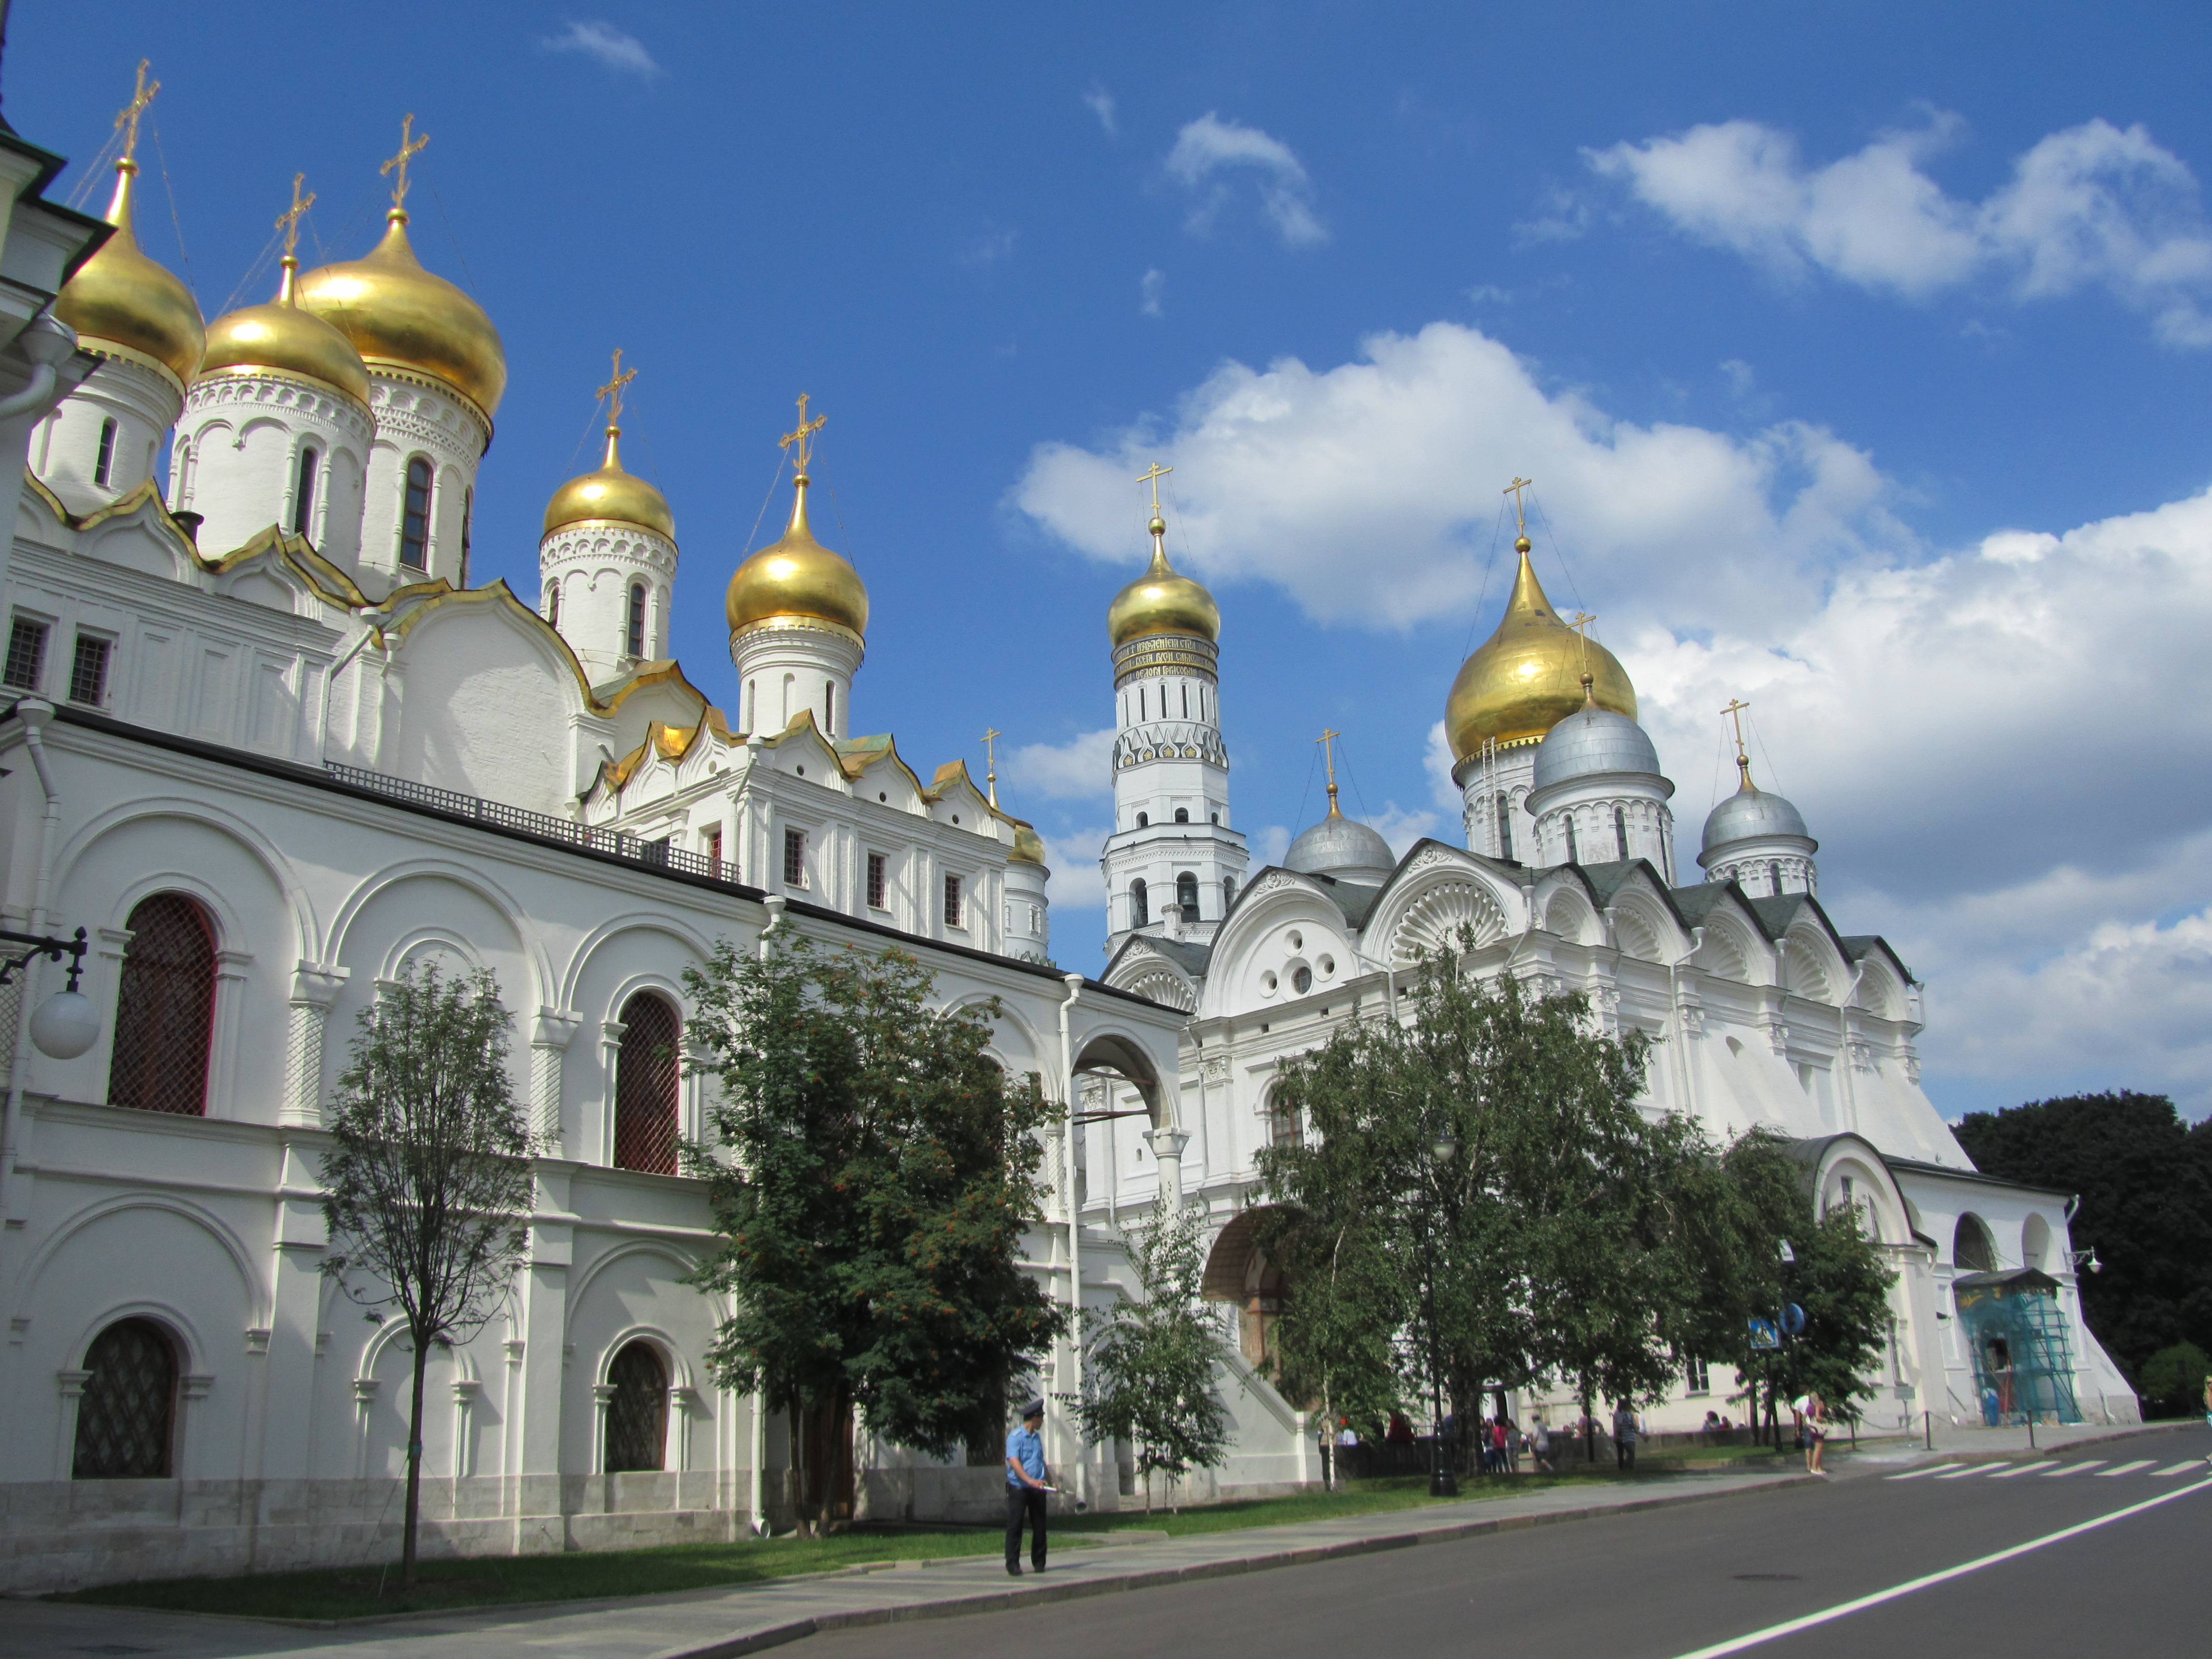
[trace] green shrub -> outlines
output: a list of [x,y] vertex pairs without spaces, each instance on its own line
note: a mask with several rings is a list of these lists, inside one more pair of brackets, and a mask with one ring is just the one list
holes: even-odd
[[2212,1358],[2194,1344],[2186,1341],[2156,1351],[2144,1362],[2140,1376],[2141,1390],[2147,1402],[2184,1413],[2193,1411],[2201,1401],[2208,1373],[2212,1373]]

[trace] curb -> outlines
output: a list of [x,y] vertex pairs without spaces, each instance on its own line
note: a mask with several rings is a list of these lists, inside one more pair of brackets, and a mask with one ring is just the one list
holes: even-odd
[[2007,1450],[1937,1448],[1930,1449],[1917,1444],[1911,1449],[1921,1460],[1950,1459],[1966,1465],[2061,1455],[2082,1449],[2148,1440],[2154,1436],[2201,1426],[2198,1419],[2151,1425],[2109,1433],[2066,1440],[2060,1444],[2017,1448]]
[[996,1590],[945,1601],[815,1615],[740,1637],[659,1651],[650,1659],[735,1659],[820,1633],[927,1619],[949,1618],[1025,1608],[1111,1594],[1261,1571],[1581,1520],[1599,1518],[1820,1482],[1818,1477],[1800,1474],[1723,1492],[1685,1492],[1585,1506],[1544,1514],[1476,1519],[1419,1532],[1389,1534],[1179,1567],[1166,1567],[1036,1589]]

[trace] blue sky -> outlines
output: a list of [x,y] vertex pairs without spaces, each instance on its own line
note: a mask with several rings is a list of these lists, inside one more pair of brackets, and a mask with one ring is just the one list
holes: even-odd
[[444,6],[107,5],[89,39],[76,7],[27,0],[9,17],[4,110],[25,137],[82,159],[97,152],[142,54],[163,82],[142,234],[217,313],[264,254],[295,168],[319,193],[308,246],[349,257],[373,240],[401,113],[432,136],[411,204],[424,259],[477,295],[504,334],[512,377],[478,495],[477,571],[532,592],[542,503],[586,458],[610,349],[637,366],[625,454],[672,498],[684,557],[675,642],[695,682],[728,696],[720,590],[750,544],[799,391],[830,416],[817,469],[835,493],[822,527],[867,579],[874,614],[854,718],[931,765],[1006,732],[1002,796],[1052,840],[1058,958],[1099,966],[1095,842],[1108,817],[1098,734],[1111,716],[1103,611],[1145,555],[1136,471],[1155,455],[1176,466],[1171,550],[1218,592],[1236,817],[1262,853],[1318,812],[1312,737],[1342,729],[1359,809],[1398,840],[1457,831],[1432,750],[1444,690],[1502,599],[1498,490],[1516,471],[1537,478],[1540,574],[1626,661],[1674,778],[1686,866],[1717,787],[1719,704],[1751,698],[1763,779],[1792,795],[1822,841],[1823,897],[1844,930],[1884,932],[1929,984],[1926,1082],[1950,1112],[2097,1085],[2171,1089],[2195,1116],[2212,1106],[2212,237],[2199,185],[2212,164],[2212,11],[2189,6],[1827,6],[1814,22],[1757,6]]

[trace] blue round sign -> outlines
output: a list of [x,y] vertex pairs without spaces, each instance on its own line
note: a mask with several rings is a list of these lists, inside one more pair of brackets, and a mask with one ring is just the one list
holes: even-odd
[[1807,1326],[1807,1316],[1802,1307],[1794,1304],[1784,1304],[1781,1311],[1780,1322],[1784,1332],[1792,1337],[1802,1334]]

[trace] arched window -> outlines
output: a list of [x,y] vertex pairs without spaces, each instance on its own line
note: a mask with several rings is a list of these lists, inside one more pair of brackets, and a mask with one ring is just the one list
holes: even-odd
[[401,537],[400,561],[403,565],[416,569],[426,569],[433,473],[429,460],[418,455],[410,460],[407,466]]
[[546,587],[544,616],[550,624],[557,627],[560,620],[560,589],[557,582],[549,581]]
[[617,1055],[614,1164],[618,1168],[667,1175],[676,1175],[680,1075],[678,1049],[679,1023],[674,1008],[665,998],[648,991],[632,995],[620,1015],[624,1026]]
[[647,591],[643,583],[634,583],[629,589],[625,629],[625,649],[628,655],[635,658],[644,655]]
[[1223,908],[1224,917],[1233,903],[1237,890],[1235,879],[1231,878],[1224,878],[1222,884],[1223,890]]
[[122,964],[108,1097],[111,1105],[187,1115],[204,1115],[216,984],[216,943],[213,927],[201,906],[185,894],[155,894],[137,904],[126,921],[132,936]]
[[1617,858],[1625,862],[1629,857],[1627,844],[1625,808],[1617,805],[1613,810],[1613,818],[1617,848]]
[[833,681],[825,681],[823,696],[823,732],[826,737],[835,737],[836,685]]
[[1267,1107],[1270,1145],[1276,1147],[1295,1146],[1302,1143],[1300,1116],[1295,1105],[1289,1103],[1280,1092],[1270,1094]]
[[1783,893],[1782,872],[1778,861],[1772,861],[1768,866],[1771,895],[1779,897]]
[[1580,863],[1575,822],[1571,811],[1564,817],[1566,848],[1566,859],[1569,863]]
[[1185,808],[1176,808],[1175,813],[1174,821],[1180,824],[1188,823],[1190,820],[1188,810]]
[[296,472],[291,530],[295,535],[307,536],[310,532],[314,505],[319,453],[311,446],[301,448]]
[[117,422],[111,417],[103,421],[100,429],[94,469],[94,483],[100,487],[106,487],[110,483],[118,430]]
[[473,487],[465,490],[463,515],[460,531],[460,570],[459,586],[467,588],[472,532]]
[[605,1429],[605,1473],[659,1471],[664,1468],[668,1404],[668,1371],[653,1345],[638,1339],[629,1342],[616,1355],[607,1373],[610,1389]]
[[72,1468],[73,1479],[161,1479],[171,1476],[178,1370],[175,1348],[163,1328],[144,1318],[127,1318],[108,1326],[90,1343],[82,1367],[88,1374],[78,1405]]
[[1501,793],[1496,799],[1497,830],[1498,856],[1509,860],[1514,857],[1512,834],[1510,804],[1506,796]]
[[1131,882],[1129,890],[1130,924],[1131,927],[1142,927],[1149,923],[1148,890],[1144,878],[1136,878]]
[[1987,1228],[1978,1217],[1970,1212],[1961,1216],[1956,1226],[1954,1244],[1954,1265],[1962,1273],[1994,1272],[1997,1268],[1995,1249]]
[[1149,821],[1148,813],[1141,811],[1137,814],[1137,827],[1141,828],[1148,827]]
[[1194,921],[1198,920],[1198,881],[1194,872],[1184,872],[1178,876],[1176,881],[1176,897],[1183,921]]

